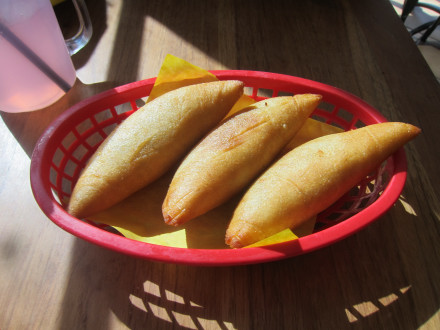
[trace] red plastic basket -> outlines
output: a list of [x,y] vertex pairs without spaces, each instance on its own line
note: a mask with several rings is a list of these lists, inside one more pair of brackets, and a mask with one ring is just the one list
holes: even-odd
[[[146,243],[126,238],[93,223],[75,218],[65,211],[63,201],[70,196],[71,190],[87,160],[106,136],[120,123],[145,102],[155,82],[155,77],[112,89],[83,101],[70,108],[52,123],[38,141],[32,156],[31,169],[31,185],[36,200],[44,213],[56,224],[73,235],[103,247],[126,254],[151,260],[196,265],[218,266],[247,264],[272,261],[305,253],[324,247],[349,236],[363,228],[384,214],[398,198],[404,186],[406,178],[406,160],[403,148],[390,157],[380,168],[332,206],[319,215],[314,233],[293,241],[262,247],[235,249],[198,249],[176,248]],[[221,80],[237,79],[245,83],[245,92],[257,100],[280,95],[289,95],[303,93],[316,93],[323,95],[323,101],[313,114],[314,118],[340,127],[347,130],[386,121],[384,117],[362,100],[342,90],[321,83],[291,76],[262,72],[230,70],[226,71],[210,71]]]

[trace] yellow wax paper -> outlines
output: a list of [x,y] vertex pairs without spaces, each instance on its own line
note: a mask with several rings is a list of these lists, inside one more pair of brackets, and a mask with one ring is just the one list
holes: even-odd
[[[224,242],[226,229],[234,210],[240,199],[242,194],[238,194],[226,203],[209,212],[178,227],[171,226],[164,223],[162,215],[162,204],[175,171],[174,169],[152,184],[142,189],[116,205],[91,217],[90,219],[113,227],[126,237],[132,239],[149,243],[173,247],[207,249],[224,249],[229,248]],[[290,229],[281,232],[251,246],[262,246],[292,240],[312,233],[315,222],[315,217],[296,229],[294,234]]]
[[181,59],[172,55],[168,54],[165,58],[163,62],[153,88],[148,98],[148,102],[149,102],[161,95],[172,90],[185,86],[200,83],[210,82],[219,80],[213,74]]
[[127,238],[154,244],[176,247],[216,249],[227,248],[224,242],[225,231],[229,220],[235,207],[239,200],[238,198],[232,199],[220,207],[208,213],[190,221],[183,225],[176,227],[165,224],[162,214],[162,204],[175,171],[175,169],[170,171],[161,178],[150,185],[142,189],[116,205],[91,217],[92,220],[110,225],[116,229]]
[[316,222],[316,215],[299,227],[295,228],[295,233],[290,229],[286,229],[278,233],[253,244],[246,246],[247,247],[259,247],[278,243],[283,242],[294,240],[300,237],[308,235],[313,232],[314,226]]
[[[157,181],[142,189],[116,205],[89,218],[94,221],[112,226],[127,238],[159,245],[186,248],[213,249],[221,249],[230,248],[224,243],[225,232],[234,210],[243,193],[238,194],[226,203],[207,213],[180,226],[176,227],[165,224],[162,214],[162,204],[176,168],[174,168]],[[165,58],[147,102],[148,102],[171,90],[193,84],[219,80],[213,74],[172,55],[167,55]],[[322,135],[339,131],[339,129],[309,118],[302,129],[297,141],[292,140],[283,152],[287,152],[295,146]],[[315,216],[293,232],[288,229],[252,245],[253,246],[262,246],[296,239],[312,233],[316,218]],[[244,94],[231,110],[227,117],[256,102],[250,97]]]
[[[182,87],[194,84],[218,81],[217,77],[209,72],[173,55],[169,54],[165,57],[152,90],[148,98],[147,102],[151,101],[163,94],[172,90]],[[255,102],[255,100],[244,94],[236,103],[231,110],[228,115],[229,116],[234,113]]]

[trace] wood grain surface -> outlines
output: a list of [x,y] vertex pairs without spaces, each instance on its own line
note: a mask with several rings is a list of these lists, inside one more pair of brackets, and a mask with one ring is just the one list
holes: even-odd
[[[335,329],[356,328],[379,329],[438,329],[440,325],[440,172],[437,167],[440,160],[440,87],[388,0],[236,1],[169,0],[155,1],[87,0],[95,34],[89,44],[72,58],[79,77],[73,89],[53,106],[35,112],[18,114],[1,113],[0,132],[0,329]],[[88,243],[69,234],[56,226],[41,212],[32,195],[29,180],[30,156],[38,138],[52,120],[76,102],[118,85],[156,76],[166,54],[173,54],[205,69],[245,69],[280,73],[307,78],[344,89],[360,97],[375,107],[390,120],[407,122],[422,128],[422,134],[407,146],[408,178],[401,198],[389,212],[364,230],[338,243],[311,253],[280,261],[247,266],[225,267],[198,267],[161,263],[131,258]],[[56,7],[65,34],[73,27],[68,2]]]

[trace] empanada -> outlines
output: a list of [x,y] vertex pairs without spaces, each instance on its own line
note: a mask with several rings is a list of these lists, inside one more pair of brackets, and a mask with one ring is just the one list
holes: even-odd
[[178,225],[207,212],[223,203],[246,186],[268,166],[301,127],[320,101],[322,96],[313,94],[304,94],[292,96],[276,97],[261,101],[250,106],[227,119],[200,142],[187,156],[179,167],[172,181],[163,205],[163,215],[166,223],[173,225]]
[[409,124],[389,122],[367,126],[356,130],[328,135],[308,142],[294,149],[285,155],[260,176],[245,194],[237,207],[227,230],[225,241],[229,246],[236,248],[248,245],[270,236],[287,228],[293,229],[304,221],[324,210],[337,200],[377,167],[388,157],[410,140],[420,133],[420,129]]
[[180,159],[208,132],[222,120],[243,93],[244,84],[240,81],[217,81],[187,86],[169,92],[148,103],[134,113],[118,126],[100,146],[86,166],[74,188],[68,207],[68,212],[77,217],[86,217],[113,205],[160,177],[164,173]]

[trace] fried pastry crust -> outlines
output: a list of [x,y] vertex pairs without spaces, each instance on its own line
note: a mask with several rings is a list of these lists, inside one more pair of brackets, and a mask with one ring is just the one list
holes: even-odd
[[209,134],[192,150],[179,167],[172,181],[165,199],[162,210],[165,222],[171,225],[180,225],[220,205],[252,182],[275,158],[301,127],[321,100],[321,96],[313,94],[303,94],[294,96],[276,97],[258,102],[229,118]]
[[294,228],[313,216],[324,210],[346,193],[362,179],[370,173],[399,148],[419,134],[421,129],[409,124],[390,122],[367,126],[362,128],[346,132],[328,135],[308,142],[294,149],[285,155],[258,178],[245,194],[237,207],[227,230],[225,240],[228,245],[234,248],[238,248],[251,244],[288,228]]
[[243,93],[244,84],[239,81],[217,81],[183,87],[169,92],[151,101],[135,112],[113,131],[107,139],[103,142],[87,164],[74,188],[68,207],[68,212],[77,217],[86,217],[113,205],[157,179],[179,160],[208,132],[220,122]]

